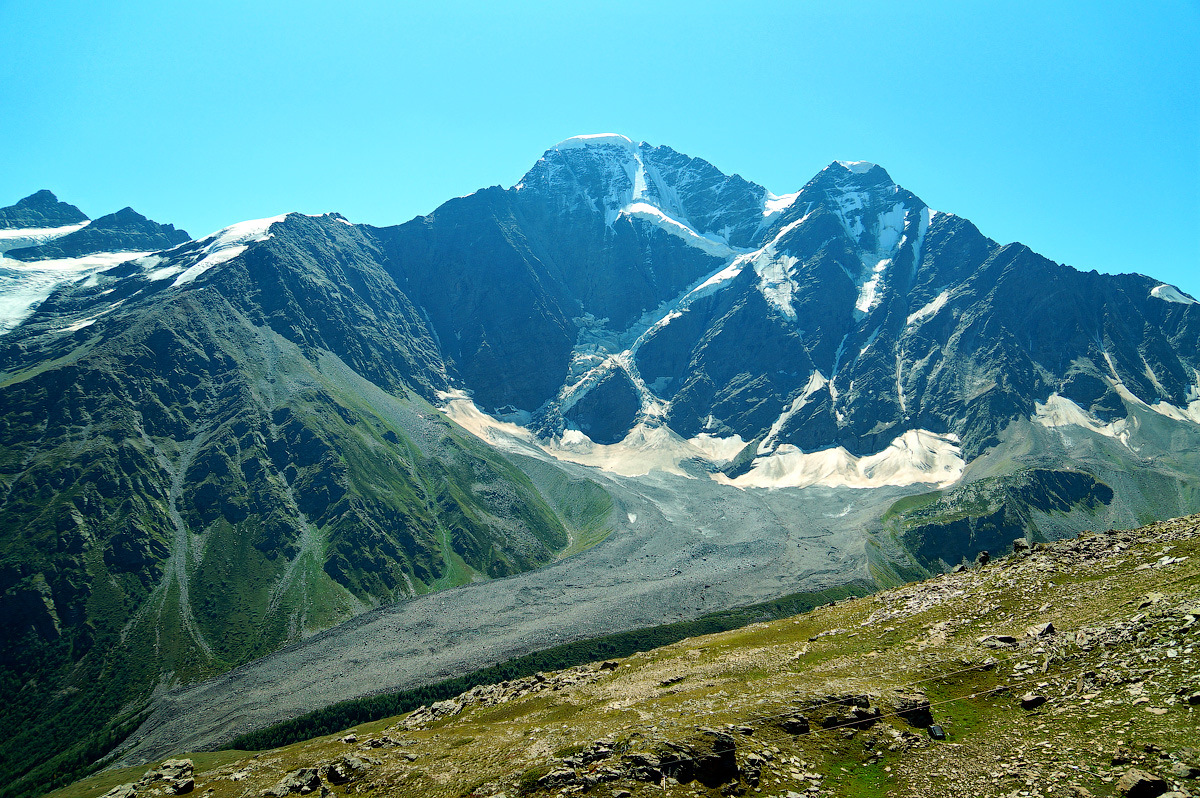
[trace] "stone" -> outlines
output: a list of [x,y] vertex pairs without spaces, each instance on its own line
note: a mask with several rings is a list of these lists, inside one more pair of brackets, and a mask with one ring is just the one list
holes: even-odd
[[135,798],[137,795],[137,789],[135,784],[131,783],[126,783],[113,788],[104,794],[101,798]]
[[725,732],[707,728],[699,728],[697,734],[681,742],[670,743],[661,754],[660,766],[664,775],[675,778],[681,783],[696,781],[711,789],[735,781],[739,774],[736,758],[736,740]]
[[642,781],[658,783],[662,778],[661,761],[658,756],[650,753],[640,752],[635,752],[622,755],[621,760],[631,778]]
[[1017,638],[1007,635],[987,635],[978,638],[978,642],[985,647],[996,649],[1016,646],[1017,642]]
[[316,768],[301,768],[289,773],[273,787],[261,793],[268,798],[281,798],[293,793],[307,795],[322,786],[320,776]]
[[1055,634],[1056,630],[1051,622],[1044,623],[1028,626],[1025,632],[1028,637],[1038,638],[1051,636]]
[[891,710],[911,726],[918,728],[926,728],[934,721],[929,700],[925,693],[917,691],[900,688],[895,690],[887,699]]
[[542,788],[551,789],[559,787],[568,786],[577,783],[578,778],[574,770],[569,768],[560,768],[551,771],[537,780],[537,785]]
[[1138,769],[1129,769],[1119,779],[1116,786],[1117,791],[1131,798],[1157,798],[1168,791],[1168,785],[1162,778]]
[[931,724],[928,728],[928,733],[931,738],[935,740],[946,740],[946,735],[944,730],[939,724]]
[[781,729],[787,733],[795,735],[808,734],[810,730],[810,723],[807,717],[802,714],[796,713],[782,717],[779,724]]
[[1200,768],[1183,762],[1174,762],[1171,766],[1169,771],[1173,776],[1185,779],[1193,779],[1200,778]]
[[171,794],[177,795],[181,795],[189,793],[193,791],[195,786],[194,778],[190,777],[176,779],[169,784],[168,789]]
[[340,742],[348,744],[352,744],[357,743],[358,739],[356,733],[349,733],[340,739]]
[[1029,552],[1030,548],[1030,543],[1028,539],[1024,537],[1013,539],[1012,544],[1012,550],[1014,554],[1021,555]]
[[194,771],[194,765],[192,759],[169,759],[164,761],[157,767],[146,772],[141,779],[141,783],[150,784],[160,780],[170,782],[190,778]]
[[345,784],[363,775],[369,767],[368,763],[358,757],[350,756],[345,756],[331,762],[322,767],[320,772],[329,783],[337,785]]
[[1021,708],[1025,710],[1033,710],[1038,708],[1045,704],[1048,700],[1047,696],[1030,692],[1021,696],[1020,703]]

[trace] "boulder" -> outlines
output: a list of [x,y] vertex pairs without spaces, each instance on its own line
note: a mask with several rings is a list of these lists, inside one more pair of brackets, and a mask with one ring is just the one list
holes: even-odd
[[305,795],[317,790],[321,785],[321,778],[316,768],[302,768],[289,773],[273,787],[266,790],[261,794],[267,798],[282,798],[293,793]]
[[1173,763],[1170,769],[1171,775],[1183,779],[1195,779],[1200,778],[1200,768],[1186,763],[1177,761]]
[[633,752],[622,756],[621,761],[631,778],[641,781],[658,783],[662,778],[661,761],[657,755],[641,752]]
[[888,709],[904,720],[911,726],[919,728],[925,728],[934,722],[929,699],[923,692],[901,688],[897,688],[887,697]]
[[345,756],[326,764],[320,769],[320,773],[329,783],[337,785],[345,784],[363,775],[369,767],[368,763],[356,756]]
[[1121,777],[1116,786],[1117,791],[1129,798],[1157,798],[1168,791],[1168,786],[1165,780],[1152,774],[1136,769],[1129,769]]
[[659,752],[660,766],[663,774],[674,778],[681,783],[696,781],[711,789],[737,780],[739,773],[736,757],[736,741],[730,734],[713,729],[699,728],[697,734],[683,741],[669,743]]
[[104,794],[101,798],[136,798],[137,794],[137,789],[135,784],[131,783],[126,783],[113,788]]
[[1025,630],[1026,636],[1036,638],[1048,637],[1054,635],[1056,631],[1051,621],[1039,624],[1031,625]]
[[192,759],[169,759],[164,761],[157,767],[146,772],[141,779],[141,784],[150,784],[160,780],[174,782],[191,778],[194,772],[194,765]]
[[170,782],[168,786],[168,791],[174,795],[183,795],[192,792],[195,786],[194,779],[190,776],[177,779]]
[[1018,642],[1016,638],[1008,635],[985,635],[977,640],[983,646],[994,649],[1015,647]]
[[793,713],[788,715],[783,715],[779,720],[779,725],[782,730],[790,734],[797,735],[808,734],[810,730],[810,724],[809,720],[805,715],[798,713]]
[[747,785],[753,788],[758,787],[761,780],[762,771],[766,764],[766,760],[758,754],[752,753],[746,759],[741,769],[742,775]]
[[1030,692],[1021,696],[1020,703],[1021,708],[1025,710],[1033,710],[1039,708],[1048,701],[1047,697],[1043,695]]

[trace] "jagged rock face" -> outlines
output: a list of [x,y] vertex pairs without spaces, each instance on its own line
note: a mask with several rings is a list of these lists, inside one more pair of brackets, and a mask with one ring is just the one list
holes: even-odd
[[190,236],[184,230],[176,230],[172,224],[163,225],[148,219],[131,208],[127,207],[115,213],[100,217],[81,229],[42,245],[14,249],[7,252],[5,256],[22,261],[33,261],[56,258],[75,258],[99,252],[147,252],[166,249],[190,240]]
[[52,192],[43,189],[19,201],[11,206],[0,208],[0,229],[52,228],[66,226],[88,221],[88,217],[75,206],[59,201]]
[[1106,424],[1125,417],[1124,390],[1148,405],[1160,400],[1183,409],[1200,394],[1200,313],[1192,303],[1164,300],[1149,277],[1088,275],[1043,259],[1020,245],[999,246],[961,218],[933,211],[876,165],[832,163],[795,195],[782,198],[698,159],[613,135],[571,139],[548,151],[512,190],[487,189],[398,228],[374,230],[396,280],[426,315],[451,370],[485,410],[519,409],[534,415],[539,433],[553,435],[596,416],[609,398],[622,423],[603,427],[606,443],[627,423],[630,390],[584,398],[591,391],[611,392],[613,368],[623,371],[640,398],[637,419],[667,425],[686,437],[702,433],[759,442],[762,457],[788,444],[806,453],[839,446],[858,458],[882,451],[913,429],[954,436],[968,461],[996,444],[1003,429],[1058,393]]
[[612,444],[623,440],[634,425],[640,405],[640,397],[635,386],[624,371],[613,368],[589,391],[565,413],[565,417],[597,443]]

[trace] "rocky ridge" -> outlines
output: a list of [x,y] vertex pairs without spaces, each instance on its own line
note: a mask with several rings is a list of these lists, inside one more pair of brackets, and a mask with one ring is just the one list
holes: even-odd
[[[864,795],[1041,796],[1200,795],[1200,758],[1195,735],[1200,698],[1200,515],[1126,531],[1113,530],[1047,545],[1018,541],[1014,553],[982,565],[791,618],[681,643],[635,656],[480,688],[401,717],[269,752],[221,754],[227,761],[196,776],[197,788],[212,796],[385,793],[392,795],[675,795],[851,796]],[[61,792],[59,798],[165,794],[168,787],[117,786],[118,771]]]

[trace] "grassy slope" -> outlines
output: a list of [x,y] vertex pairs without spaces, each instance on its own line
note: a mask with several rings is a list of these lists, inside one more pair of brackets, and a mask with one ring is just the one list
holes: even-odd
[[[820,785],[815,794],[848,796],[921,795],[1001,796],[1035,787],[1049,794],[1114,795],[1115,781],[1128,765],[1113,765],[1112,753],[1124,746],[1137,766],[1162,774],[1196,739],[1198,708],[1184,698],[1200,680],[1200,622],[1186,620],[1200,614],[1200,516],[1121,533],[1090,535],[1041,547],[1031,555],[825,607],[803,615],[685,641],[626,658],[615,671],[584,667],[546,676],[546,686],[493,705],[470,705],[457,716],[408,728],[398,718],[357,726],[357,745],[328,736],[253,756],[231,753],[198,764],[198,788],[218,798],[256,794],[296,767],[317,765],[348,753],[376,760],[362,778],[333,792],[423,796],[508,795],[593,741],[607,737],[626,751],[644,751],[694,735],[697,726],[744,725],[749,734],[735,733],[738,764],[744,769],[751,752],[767,758],[760,790],[770,796]],[[892,715],[866,730],[819,728],[825,709],[807,710],[815,731],[797,736],[779,729],[778,716],[838,694],[867,693],[887,712],[889,691],[899,686],[924,690],[949,740],[937,743]],[[91,798],[138,771],[106,773],[55,794],[62,798]],[[623,779],[599,789],[627,789],[635,795],[664,795],[661,786]],[[666,781],[665,795],[719,794],[697,782],[679,784]],[[1021,640],[1016,648],[996,650],[980,645],[985,634],[1010,634]],[[1045,694],[1050,702],[1033,712],[1020,709],[1019,696],[1031,690]],[[1041,640],[1025,636],[1028,625],[1052,621],[1057,633]]]
[[[568,546],[568,529],[522,471],[415,397],[391,395],[369,385],[331,357],[312,359],[284,340],[194,296],[169,307],[75,365],[6,377],[5,396],[11,400],[0,448],[1,587],[29,604],[40,584],[57,609],[55,637],[15,630],[2,641],[0,680],[8,700],[0,717],[13,731],[0,746],[0,795],[36,793],[55,781],[70,780],[122,737],[155,686],[206,678],[384,601],[538,567]],[[579,520],[594,538],[603,524],[585,512]],[[200,376],[179,380],[168,371],[184,364]],[[15,606],[6,621],[19,621],[25,605]],[[157,356],[140,342],[157,341]],[[114,550],[131,552],[115,565]]]

